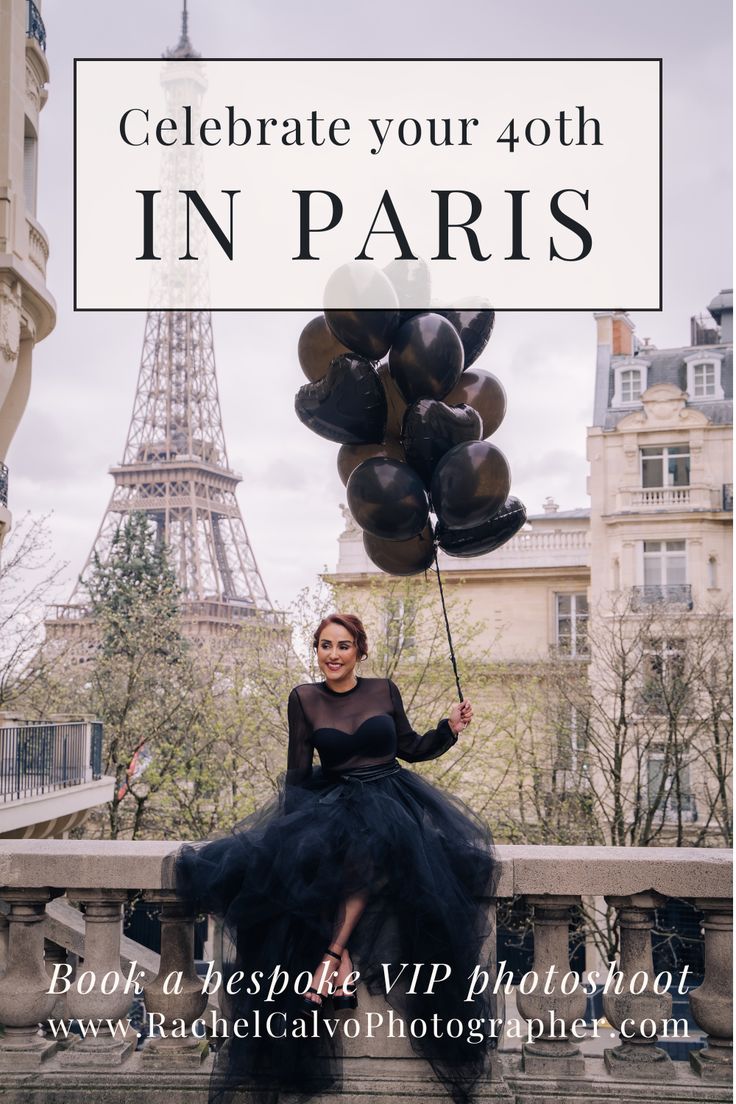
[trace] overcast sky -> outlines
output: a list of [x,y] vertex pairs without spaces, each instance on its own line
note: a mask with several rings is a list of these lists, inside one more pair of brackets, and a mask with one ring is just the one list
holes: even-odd
[[[699,313],[722,287],[731,286],[731,25],[729,0],[465,0],[397,0],[297,2],[191,0],[190,39],[204,57],[662,57],[664,61],[664,311],[633,314],[639,335],[662,347],[688,343],[690,314]],[[55,554],[69,562],[66,590],[83,565],[113,487],[107,468],[121,459],[132,407],[144,326],[144,314],[72,312],[72,58],[76,57],[151,57],[176,44],[180,22],[180,0],[45,0],[42,7],[51,77],[48,102],[42,114],[38,217],[51,238],[48,284],[58,303],[57,329],[35,349],[33,386],[27,411],[9,452],[13,514],[50,512]],[[278,604],[285,605],[326,566],[335,567],[344,491],[335,471],[336,446],[313,435],[295,419],[292,395],[305,382],[296,358],[297,338],[309,315],[232,313],[214,316],[215,345],[224,427],[231,466],[245,476],[237,496],[267,589]],[[595,357],[595,323],[589,313],[499,315],[492,341],[478,364],[501,377],[510,401],[506,421],[493,439],[511,461],[513,490],[534,513],[551,494],[563,509],[589,505],[586,493],[585,428],[591,419]]]

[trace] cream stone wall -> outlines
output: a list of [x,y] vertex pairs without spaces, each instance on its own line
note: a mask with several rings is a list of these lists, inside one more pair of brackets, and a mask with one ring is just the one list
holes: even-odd
[[[55,303],[46,286],[46,266],[49,250],[47,237],[36,216],[39,116],[47,97],[48,65],[40,40],[43,35],[39,3],[29,6],[27,0],[0,0],[0,489],[0,546],[12,520],[6,499],[7,472],[5,466],[8,449],[24,411],[30,390],[33,344],[49,334],[55,323]],[[28,33],[30,11],[33,10],[34,34]]]
[[[448,600],[460,608],[467,606],[471,620],[484,625],[475,642],[480,652],[488,648],[497,662],[535,661],[546,657],[557,642],[555,594],[589,593],[591,549],[587,511],[574,511],[572,517],[552,509],[544,515],[534,516],[523,530],[502,548],[488,555],[464,559],[440,554],[439,562]],[[339,556],[336,571],[329,579],[346,588],[367,588],[380,574],[364,552],[361,533],[345,510],[346,529],[339,539]],[[434,572],[430,570],[426,582],[421,576],[419,581],[430,599],[438,591]]]
[[[671,384],[656,384],[642,395],[642,409],[626,415],[612,431],[593,426],[588,432],[589,488],[593,505],[591,527],[595,566],[592,576],[592,603],[603,610],[626,589],[643,585],[643,541],[686,540],[687,578],[696,610],[713,601],[729,602],[732,590],[732,513],[723,510],[724,485],[732,484],[732,426],[712,424],[703,412],[686,407],[686,394]],[[691,461],[690,486],[680,488],[642,489],[640,449],[657,445],[689,445]]]

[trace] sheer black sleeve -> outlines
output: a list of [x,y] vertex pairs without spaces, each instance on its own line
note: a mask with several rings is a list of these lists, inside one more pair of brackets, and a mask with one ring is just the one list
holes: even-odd
[[389,679],[389,686],[398,741],[397,756],[409,762],[417,762],[430,760],[440,756],[456,743],[457,737],[451,728],[447,719],[440,721],[436,729],[428,731],[423,736],[413,730],[406,716],[399,690]]
[[301,786],[308,780],[312,773],[313,749],[311,729],[305,715],[297,690],[293,689],[289,695],[287,711],[289,734],[286,777],[285,782],[287,787]]

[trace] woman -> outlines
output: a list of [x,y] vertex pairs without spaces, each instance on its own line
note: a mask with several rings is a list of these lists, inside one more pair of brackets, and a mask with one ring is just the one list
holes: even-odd
[[[457,1104],[467,1102],[485,1070],[494,1032],[492,1001],[485,991],[468,999],[472,970],[483,966],[482,945],[488,930],[483,898],[494,891],[494,869],[489,831],[459,801],[397,763],[431,760],[447,752],[473,717],[470,701],[455,704],[435,729],[421,735],[411,729],[397,688],[390,680],[360,677],[357,666],[367,655],[366,633],[357,616],[334,614],[321,621],[313,640],[323,682],[295,687],[288,701],[289,741],[287,771],[279,798],[238,826],[231,836],[179,853],[176,884],[181,895],[222,918],[229,947],[224,954],[226,971],[279,979],[279,994],[244,986],[228,1001],[229,1019],[261,1025],[260,1035],[229,1039],[216,1058],[210,1098],[220,1101],[238,1092],[255,1104],[273,1104],[281,1093],[296,1093],[302,1100],[339,1084],[338,1035],[319,1025],[332,1009],[357,1008],[359,988],[381,993],[406,1022],[420,1024],[410,1039],[415,1052],[427,1058]],[[322,766],[312,768],[315,748]]]

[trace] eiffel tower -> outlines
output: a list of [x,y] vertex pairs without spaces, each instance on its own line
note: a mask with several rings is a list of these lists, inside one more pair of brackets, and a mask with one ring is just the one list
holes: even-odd
[[[183,598],[182,612],[187,632],[199,638],[221,633],[223,628],[255,618],[280,623],[282,619],[271,604],[244,525],[235,492],[241,478],[229,466],[221,420],[210,310],[152,310],[147,313],[137,389],[122,462],[110,469],[115,485],[101,526],[68,605],[55,607],[55,615],[46,622],[47,640],[75,639],[91,624],[85,585],[96,555],[105,562],[114,536],[126,515],[141,511],[148,516],[156,540],[166,544]],[[166,52],[161,80],[170,106],[184,102],[199,107],[206,84],[203,65],[189,40],[187,6],[184,0],[180,40],[175,48]],[[207,302],[207,292],[202,275],[184,276],[167,271],[165,261],[154,278],[166,288],[166,296],[154,302]],[[202,171],[195,152],[175,147],[165,153],[163,172],[166,197],[175,197],[183,179],[200,180]],[[172,200],[162,205],[161,240],[176,240],[182,216]],[[195,255],[204,255],[206,245],[199,239]],[[164,255],[176,256],[172,247]]]

